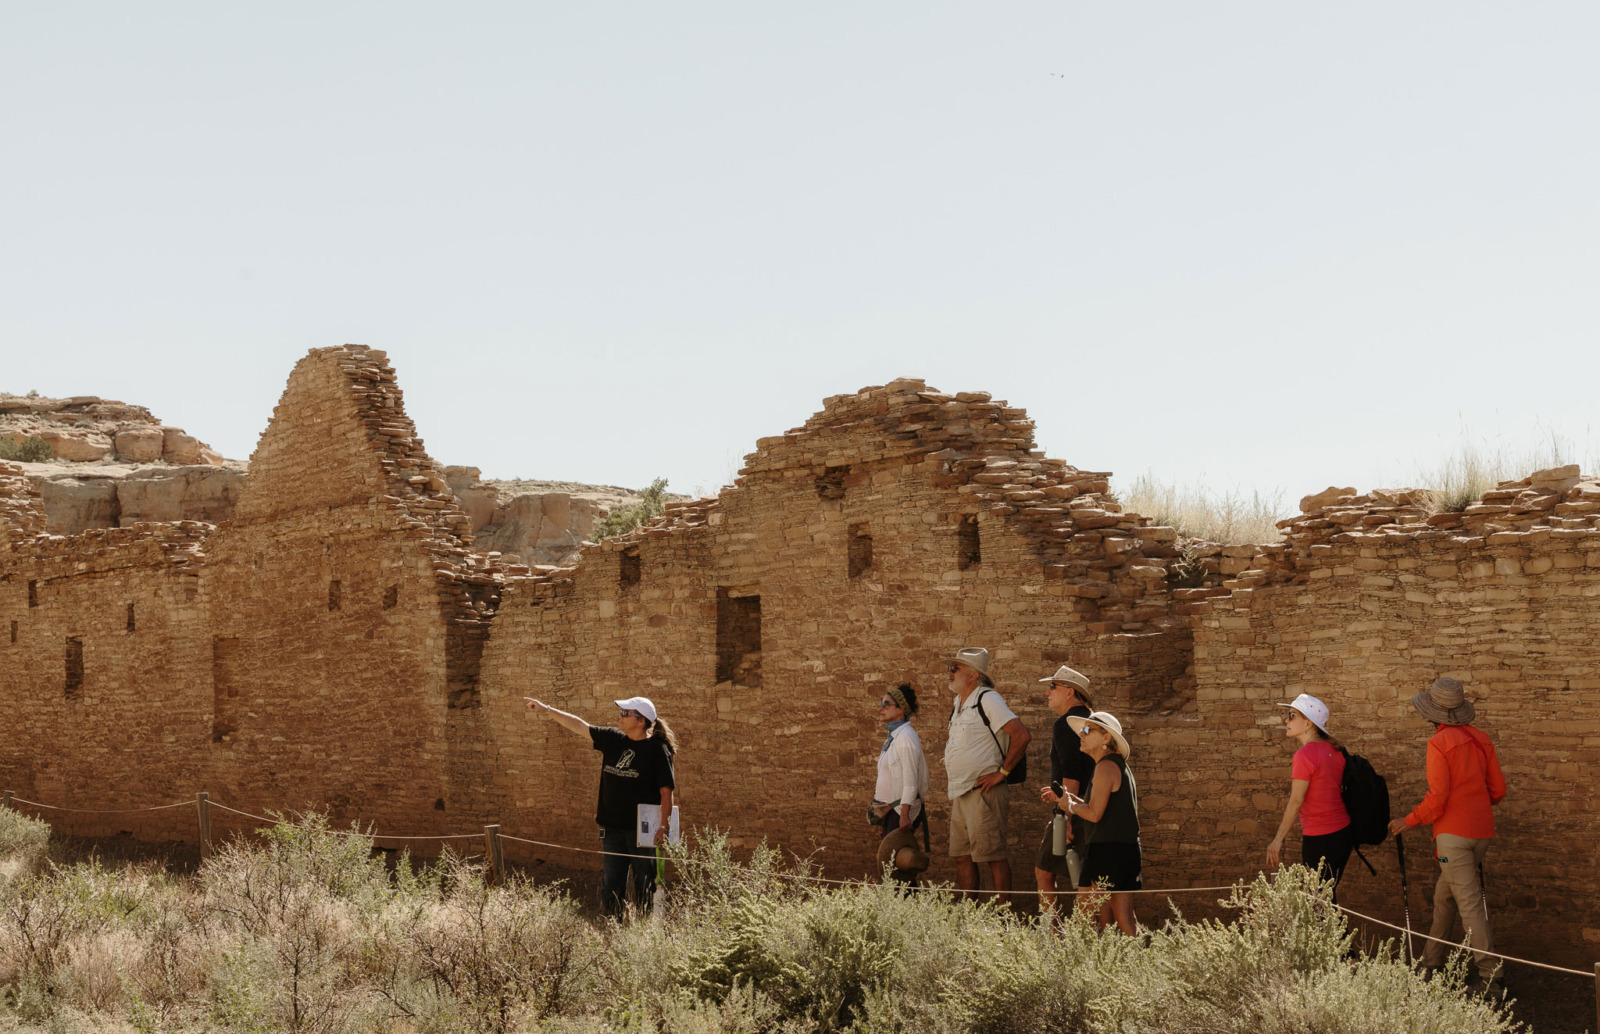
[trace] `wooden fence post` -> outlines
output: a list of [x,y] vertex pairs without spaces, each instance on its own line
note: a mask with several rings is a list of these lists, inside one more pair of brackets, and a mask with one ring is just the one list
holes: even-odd
[[8,789],[4,791],[3,806],[8,809],[13,808],[14,792]]
[[486,855],[490,866],[488,884],[492,886],[503,884],[505,877],[505,869],[499,824],[488,824],[483,827],[485,831]]
[[1596,1014],[1597,1023],[1596,1030],[1600,1032],[1600,962],[1596,962],[1594,968],[1595,974]]
[[210,858],[212,851],[212,840],[211,819],[209,809],[209,796],[207,792],[201,790],[197,795],[198,819],[201,861],[205,861]]

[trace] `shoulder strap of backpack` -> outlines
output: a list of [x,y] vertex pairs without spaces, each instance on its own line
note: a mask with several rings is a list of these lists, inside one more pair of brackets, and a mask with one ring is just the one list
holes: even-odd
[[986,688],[980,690],[975,705],[982,721],[994,741],[997,748],[1000,752],[1003,764],[1007,751],[1000,743],[996,734],[983,706],[983,696],[993,691]]

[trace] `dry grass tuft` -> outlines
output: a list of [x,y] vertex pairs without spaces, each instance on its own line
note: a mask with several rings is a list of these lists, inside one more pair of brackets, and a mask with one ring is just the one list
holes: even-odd
[[[1579,457],[1583,451],[1568,440],[1553,434],[1546,441],[1532,446],[1506,447],[1464,437],[1456,452],[1432,468],[1415,468],[1415,482],[1429,494],[1435,512],[1460,512],[1503,482],[1521,479],[1536,471],[1582,462]],[[1592,458],[1582,469],[1593,472],[1597,466]]]
[[1224,544],[1262,544],[1280,541],[1281,533],[1275,523],[1288,515],[1281,491],[1266,496],[1254,491],[1248,497],[1235,489],[1215,496],[1199,485],[1181,486],[1160,482],[1147,472],[1137,477],[1127,491],[1118,495],[1124,509],[1146,516],[1158,525],[1174,527],[1183,537]]

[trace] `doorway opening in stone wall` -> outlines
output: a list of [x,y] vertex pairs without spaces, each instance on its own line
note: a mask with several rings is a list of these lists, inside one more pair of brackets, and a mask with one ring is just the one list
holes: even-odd
[[135,603],[130,602],[126,604],[126,616],[125,627],[127,632],[131,633],[136,631]]
[[64,692],[66,699],[73,700],[80,698],[84,676],[83,645],[81,637],[70,636],[66,638],[65,651],[65,687]]
[[214,637],[212,643],[213,709],[212,743],[229,743],[237,731],[241,712],[239,668],[239,640],[235,637]]
[[849,525],[847,532],[848,578],[857,578],[870,571],[873,564],[873,542],[869,523],[855,523]]
[[967,570],[979,565],[981,561],[980,535],[977,514],[961,514],[957,528],[957,561],[959,570]]
[[341,609],[342,605],[342,585],[340,580],[336,579],[329,581],[327,610],[332,611],[336,611]]
[[621,587],[626,588],[636,586],[640,583],[642,575],[642,564],[640,555],[636,549],[624,551],[619,557],[619,583]]
[[717,591],[717,658],[716,681],[754,688],[761,687],[761,607],[759,594],[753,589],[733,587],[719,587]]

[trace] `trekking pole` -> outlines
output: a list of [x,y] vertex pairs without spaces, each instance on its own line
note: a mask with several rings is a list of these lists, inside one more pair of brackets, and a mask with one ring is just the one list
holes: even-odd
[[1402,890],[1402,898],[1405,932],[1405,956],[1408,964],[1411,960],[1412,950],[1411,942],[1412,936],[1409,906],[1408,881],[1402,835],[1397,833],[1395,838]]

